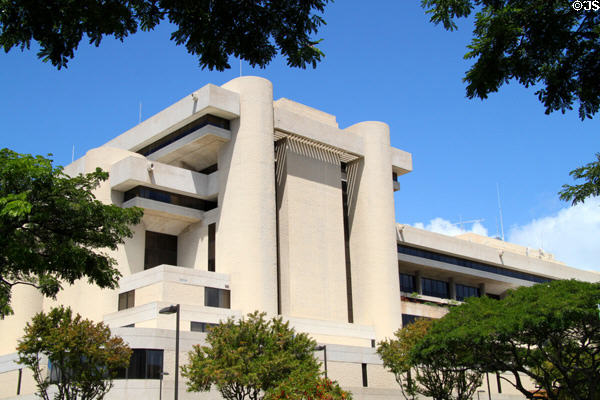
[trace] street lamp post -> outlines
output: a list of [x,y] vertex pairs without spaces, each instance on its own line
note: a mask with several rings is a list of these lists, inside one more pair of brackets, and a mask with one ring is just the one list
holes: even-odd
[[316,347],[315,346],[315,351],[324,351],[324,368],[325,376],[326,380],[328,378],[327,373],[327,356],[326,345],[321,345]]
[[163,378],[165,375],[169,375],[169,373],[167,372],[161,371],[160,374],[159,394],[159,400],[162,400],[162,386]]
[[176,304],[178,305],[173,305],[163,308],[158,312],[161,314],[171,314],[176,313],[176,335],[175,358],[175,369],[174,392],[174,400],[178,400],[178,379],[179,357],[179,336],[180,314],[180,304]]

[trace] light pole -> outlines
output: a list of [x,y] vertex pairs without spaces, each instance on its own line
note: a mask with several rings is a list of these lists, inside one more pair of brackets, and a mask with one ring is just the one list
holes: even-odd
[[180,304],[176,304],[178,305],[173,305],[163,308],[159,310],[159,314],[171,314],[176,313],[176,336],[175,359],[175,365],[174,396],[174,400],[178,400],[178,379],[179,357],[179,336],[180,308]]
[[170,374],[167,372],[161,371],[160,374],[159,395],[159,400],[162,400],[162,386],[163,376],[168,375]]
[[326,345],[321,345],[316,347],[315,346],[315,351],[324,351],[324,368],[325,376],[326,380],[328,378],[327,373],[327,356]]

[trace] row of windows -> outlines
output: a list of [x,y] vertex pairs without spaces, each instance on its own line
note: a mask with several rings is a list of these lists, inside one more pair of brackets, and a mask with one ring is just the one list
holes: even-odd
[[137,186],[124,193],[124,201],[127,201],[136,197],[144,198],[161,202],[199,210],[204,211],[212,210],[218,206],[216,202],[191,197],[142,186]]
[[207,125],[215,126],[223,129],[230,130],[230,122],[228,120],[207,114],[201,117],[187,125],[143,148],[137,151],[137,153],[147,156],[190,134]]
[[551,279],[546,278],[531,274],[517,271],[501,267],[494,266],[474,261],[420,249],[415,248],[401,244],[397,244],[397,249],[399,253],[447,263],[473,269],[496,274],[515,278],[537,283],[549,282]]
[[[444,281],[427,278],[421,278],[421,294],[434,297],[451,299],[450,287],[449,283]],[[479,288],[460,284],[455,284],[456,296],[456,300],[462,301],[469,297],[480,297],[481,293]],[[408,274],[400,273],[400,287],[402,292],[409,293],[417,292],[416,277]]]

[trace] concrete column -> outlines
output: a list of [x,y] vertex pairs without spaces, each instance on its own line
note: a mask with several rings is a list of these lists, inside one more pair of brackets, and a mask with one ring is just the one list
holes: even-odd
[[416,271],[415,272],[415,281],[416,291],[420,296],[422,293],[422,274],[420,270]]
[[480,296],[482,297],[486,295],[486,287],[485,283],[481,283],[479,284]]
[[450,278],[448,283],[449,285],[449,291],[450,299],[455,300],[456,300],[456,284],[454,278]]
[[395,330],[401,327],[401,311],[394,208],[389,129],[388,125],[380,122],[362,122],[346,129],[362,137],[364,144],[364,157],[359,163],[349,216],[350,232],[350,245],[354,315],[354,323],[375,326],[377,340],[392,336]]
[[219,153],[219,213],[216,232],[216,255],[219,271],[231,274],[231,308],[240,310],[244,313],[260,310],[272,315],[277,313],[276,234],[273,121],[273,90],[271,82],[262,78],[254,77],[239,77],[223,85],[226,89],[240,93],[240,118],[231,122],[232,140],[222,147]]

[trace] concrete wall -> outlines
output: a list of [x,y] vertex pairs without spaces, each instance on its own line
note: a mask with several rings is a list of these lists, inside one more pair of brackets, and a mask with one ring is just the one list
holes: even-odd
[[346,282],[343,219],[340,163],[337,155],[289,140],[285,146],[286,155],[281,160],[286,164],[282,168],[286,176],[281,179],[277,190],[281,200],[278,204],[279,234],[281,282],[281,313],[285,316],[323,319],[335,321],[347,321]]

